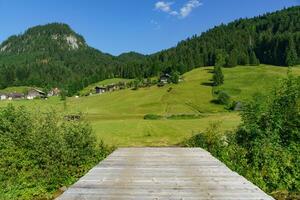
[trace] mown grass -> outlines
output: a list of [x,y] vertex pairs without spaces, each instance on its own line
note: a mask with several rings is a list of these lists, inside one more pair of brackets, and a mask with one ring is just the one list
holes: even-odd
[[[222,121],[221,131],[233,129],[239,124],[240,120],[238,113],[226,111],[223,106],[212,103],[213,97],[211,84],[212,72],[211,74],[212,67],[205,67],[196,69],[183,75],[183,81],[177,85],[167,85],[163,87],[154,86],[147,88],[142,88],[135,91],[129,89],[98,95],[76,98],[68,98],[66,102],[60,101],[58,97],[49,98],[48,100],[18,101],[13,101],[12,104],[29,106],[33,109],[38,109],[44,112],[51,107],[61,112],[66,112],[71,113],[82,112],[87,120],[90,121],[98,138],[102,140],[107,144],[117,146],[170,146],[175,145],[206,128],[211,121]],[[250,66],[244,66],[232,68],[224,68],[223,72],[225,76],[225,84],[216,89],[225,91],[231,96],[233,100],[240,101],[244,101],[250,98],[254,94],[258,92],[263,93],[267,93],[279,79],[286,76],[288,68],[262,65],[258,67]],[[162,116],[199,115],[204,116],[198,119],[148,120],[143,119],[146,114],[153,114]],[[300,76],[300,67],[292,69],[292,73]],[[117,79],[112,79],[100,84],[107,84],[118,81]],[[3,101],[0,106],[4,106],[11,102]]]

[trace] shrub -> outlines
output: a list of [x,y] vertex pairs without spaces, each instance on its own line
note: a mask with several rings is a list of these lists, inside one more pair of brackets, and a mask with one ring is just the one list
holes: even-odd
[[161,82],[158,82],[157,86],[159,87],[163,87],[165,84]]
[[174,89],[171,87],[169,87],[167,91],[168,92],[170,92]]
[[195,136],[194,137],[190,142],[191,145],[192,143],[192,146],[200,146],[210,152],[218,151],[220,148],[226,144],[225,140],[225,136],[224,138],[223,135],[220,130],[220,127],[221,123],[219,122],[212,122],[208,125],[210,126],[203,132]]
[[0,108],[0,199],[51,199],[54,192],[60,187],[70,185],[83,175],[109,153],[109,149],[102,144],[97,144],[90,125],[82,121],[69,121],[53,112],[42,114],[29,111],[23,107],[14,107],[10,104],[7,108]]
[[145,120],[158,120],[163,118],[164,117],[159,115],[153,114],[146,114],[144,117]]
[[180,114],[178,115],[172,115],[167,117],[167,119],[175,120],[188,119],[198,119],[202,117],[200,115],[190,114]]
[[218,104],[224,105],[228,105],[230,102],[230,97],[226,92],[222,91],[221,90],[218,94],[217,101]]
[[67,97],[67,91],[63,89],[62,89],[60,93],[60,99],[63,101],[65,101]]

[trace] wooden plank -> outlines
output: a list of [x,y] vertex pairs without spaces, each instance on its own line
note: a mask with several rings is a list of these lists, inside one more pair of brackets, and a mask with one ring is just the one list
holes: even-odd
[[83,177],[58,198],[58,200],[75,200],[80,199],[99,200],[114,199],[119,200],[140,199],[144,200],[151,199],[175,199],[181,200],[222,199],[235,200],[239,199],[256,200],[269,200],[273,199],[243,177],[232,171],[206,151],[200,148],[120,148],[107,157],[107,158],[92,169]]

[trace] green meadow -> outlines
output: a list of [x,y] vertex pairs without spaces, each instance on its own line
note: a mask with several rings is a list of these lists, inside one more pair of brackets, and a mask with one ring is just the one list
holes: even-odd
[[[60,100],[59,97],[53,97],[46,100],[39,100],[1,101],[0,106],[5,106],[10,103],[17,105],[23,105],[31,109],[38,110],[42,112],[52,109],[62,113],[72,113],[70,114],[82,113],[84,118],[91,123],[99,140],[103,140],[106,144],[114,146],[172,146],[180,144],[182,141],[206,129],[212,122],[217,121],[221,122],[222,131],[232,130],[236,128],[240,121],[239,113],[226,110],[223,105],[218,105],[212,102],[214,98],[212,92],[211,80],[212,76],[212,67],[205,67],[196,69],[183,75],[182,82],[176,85],[172,84],[161,87],[154,86],[147,88],[141,88],[137,90],[127,89],[103,94],[77,98],[73,97],[66,100],[66,102]],[[224,85],[215,89],[225,91],[230,95],[232,100],[239,101],[246,101],[252,96],[257,93],[268,93],[281,78],[287,76],[288,68],[263,65],[258,67],[250,66],[243,66],[232,68],[223,68],[225,79]],[[122,79],[110,79],[90,86],[82,91],[83,93],[91,90],[96,85],[107,84],[122,81],[130,81]],[[163,116],[163,119],[151,120],[145,120],[144,116],[148,114],[153,114]],[[181,118],[176,116],[181,114],[190,115],[198,116],[194,118]],[[296,67],[292,69],[292,73],[296,75],[300,75],[300,68]]]

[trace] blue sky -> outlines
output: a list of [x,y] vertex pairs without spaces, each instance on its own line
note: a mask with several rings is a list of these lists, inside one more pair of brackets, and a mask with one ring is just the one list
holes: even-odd
[[116,55],[124,52],[133,51],[147,54],[151,53],[174,46],[181,40],[193,35],[198,34],[221,23],[227,23],[238,18],[250,17],[288,7],[295,5],[300,5],[300,0],[0,0],[0,42],[4,41],[10,35],[23,33],[28,27],[53,22],[61,22],[69,24],[75,31],[84,36],[89,45],[102,51]]

